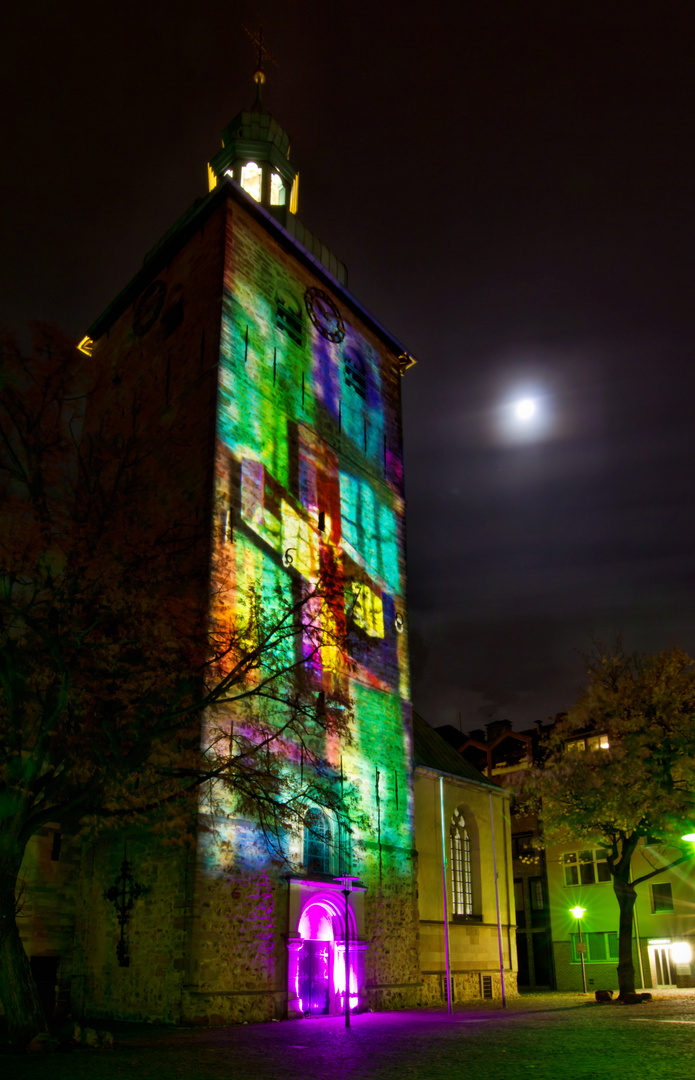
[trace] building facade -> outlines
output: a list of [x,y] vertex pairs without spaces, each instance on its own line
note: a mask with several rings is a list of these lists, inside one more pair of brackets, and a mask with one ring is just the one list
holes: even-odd
[[[19,924],[47,1013],[198,1024],[217,1024],[335,1014],[358,1010],[446,1003],[447,938],[454,1001],[502,997],[517,992],[508,793],[467,764],[420,719],[415,749],[409,684],[401,395],[402,377],[414,362],[402,345],[348,292],[346,267],[297,218],[298,176],[289,156],[289,138],[257,98],[254,108],[235,117],[224,131],[222,151],[208,164],[209,192],[185,213],[146,257],[140,271],[94,323],[81,347],[91,358],[93,381],[85,424],[113,440],[134,421],[149,434],[146,482],[134,496],[136,528],[152,538],[169,523],[193,522],[198,538],[180,575],[181,603],[204,601],[212,625],[233,628],[245,622],[253,605],[272,624],[330,580],[330,597],[310,608],[315,639],[290,646],[301,670],[302,691],[321,709],[343,709],[349,721],[341,734],[326,730],[305,743],[284,736],[282,782],[293,796],[302,788],[301,812],[291,826],[269,838],[261,821],[226,788],[200,802],[188,843],[159,828],[132,826],[77,839],[48,826],[29,844]],[[201,742],[229,753],[282,727],[282,706],[268,696],[210,710],[201,721]],[[321,782],[312,783],[313,759],[322,762]]]
[[[547,990],[556,988],[546,854],[540,835],[539,823],[535,815],[519,814],[511,804],[510,824],[516,931],[516,947],[518,971],[518,987],[522,990]],[[443,738],[468,762],[487,778],[505,786],[510,776],[529,765],[538,751],[539,741],[549,728],[539,722],[534,729],[520,732],[513,731],[510,721],[502,720],[489,723],[485,728],[464,733],[449,724],[438,729]]]
[[[279,617],[330,571],[333,599],[316,618],[344,624],[348,656],[329,646],[314,651],[301,676],[320,706],[348,709],[349,730],[314,747],[335,794],[327,805],[307,794],[302,818],[282,836],[282,851],[270,850],[257,820],[236,810],[233,796],[214,810],[201,804],[195,847],[166,846],[149,831],[132,830],[83,843],[69,889],[73,942],[39,940],[28,916],[25,937],[30,953],[51,962],[51,973],[77,1014],[202,1023],[268,1019],[343,1012],[347,995],[352,1009],[416,1005],[420,993],[412,773],[412,729],[408,665],[401,406],[402,375],[414,362],[400,343],[347,292],[345,267],[297,218],[297,174],[289,159],[289,138],[258,100],[224,129],[222,151],[209,163],[210,192],[187,211],[147,257],[142,268],[88,331],[95,382],[86,422],[112,434],[123,429],[134,406],[162,445],[152,458],[141,528],[157,513],[204,523],[207,537],[181,588],[207,594],[211,619],[233,626],[254,598],[265,618]],[[214,722],[230,745],[281,722],[274,704],[217,710]],[[287,785],[309,784],[310,763],[290,738],[284,750]],[[136,889],[126,920],[126,945],[118,918],[119,889]],[[29,861],[46,862],[39,843]],[[346,905],[341,875],[352,878]],[[349,986],[345,974],[346,937],[350,956]]]
[[[538,818],[512,811],[512,844],[517,933],[519,988],[583,991],[584,980],[588,991],[617,988],[619,910],[603,848],[582,842],[544,846]],[[638,989],[695,986],[695,866],[689,860],[637,886],[633,931],[633,959]],[[513,732],[508,721],[498,721],[464,736],[449,726],[441,732],[459,753],[488,776],[504,784],[512,774],[528,767],[540,755],[542,737],[550,733],[554,722],[521,732]],[[636,880],[679,858],[681,851],[641,842],[632,859],[631,880]],[[606,737],[592,730],[575,735],[567,752],[598,750],[608,745]],[[584,911],[579,923],[571,912],[578,908]]]
[[[583,984],[579,937],[584,945],[584,976],[589,992],[598,989],[617,990],[618,934],[618,907],[603,850],[595,845],[576,844],[550,847],[547,853],[548,878],[552,921],[554,959],[559,990],[583,990]],[[695,868],[688,862],[668,870],[637,886],[633,925],[633,957],[637,990],[695,986]],[[679,858],[680,852],[642,843],[633,856],[631,876],[633,881]],[[580,922],[573,917],[572,909],[584,909]]]
[[415,831],[418,854],[418,896],[420,920],[420,957],[423,1003],[440,1004],[446,1000],[447,944],[453,1003],[484,999],[500,999],[517,994],[517,969],[511,837],[510,793],[486,778],[457,753],[416,713],[414,717],[415,789]]

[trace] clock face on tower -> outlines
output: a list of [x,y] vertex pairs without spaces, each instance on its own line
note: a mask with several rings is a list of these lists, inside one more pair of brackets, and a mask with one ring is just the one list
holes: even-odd
[[163,281],[157,280],[149,285],[140,296],[136,304],[133,323],[133,332],[138,336],[143,336],[154,324],[161,313],[166,295],[166,287]]
[[341,316],[335,304],[327,294],[317,287],[311,287],[305,293],[305,305],[310,319],[321,335],[331,342],[340,342],[345,336],[345,327]]

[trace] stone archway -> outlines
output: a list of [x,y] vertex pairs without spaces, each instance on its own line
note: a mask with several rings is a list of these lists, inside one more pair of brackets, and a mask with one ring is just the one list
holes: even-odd
[[[335,1015],[343,1012],[345,987],[345,914],[337,898],[325,896],[313,896],[304,906],[297,927],[298,937],[290,941],[290,990],[294,992],[295,1010],[305,1016]],[[357,1007],[357,989],[356,952],[350,974],[351,1008]],[[348,910],[350,941],[356,941],[356,929],[353,911]]]
[[[338,1015],[345,1011],[345,902],[340,888],[323,885],[316,888],[317,883],[301,883],[309,888],[295,909],[288,941],[288,1017]],[[348,910],[348,934],[350,942],[350,1010],[358,1010],[366,1007],[364,980],[364,954],[369,945],[359,937],[360,920],[353,906],[351,894]],[[360,903],[364,889],[360,889],[357,895]]]

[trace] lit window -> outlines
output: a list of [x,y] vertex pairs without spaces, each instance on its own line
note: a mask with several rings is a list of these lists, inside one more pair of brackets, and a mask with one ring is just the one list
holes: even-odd
[[304,820],[304,863],[307,870],[328,873],[330,869],[330,827],[325,814],[318,809],[310,809]]
[[261,198],[262,169],[254,162],[249,162],[241,168],[241,186],[253,199],[260,202]]
[[664,912],[674,912],[671,883],[666,882],[652,883],[650,887],[651,897],[651,909],[653,913]]
[[[585,960],[592,963],[613,962],[618,959],[618,936],[615,931],[606,932],[586,933],[582,939],[586,946]],[[572,963],[581,963],[580,955],[576,948],[580,939],[578,934],[571,934],[572,950]]]
[[588,849],[577,852],[564,853],[563,858],[565,885],[570,886],[580,884],[585,885],[610,881],[610,871],[606,859],[606,849]]
[[692,957],[692,949],[688,942],[681,941],[672,943],[670,951],[672,962],[676,964],[690,964]]
[[460,809],[456,809],[453,815],[450,830],[452,873],[452,889],[453,915],[473,915],[472,877],[470,838],[466,827],[465,820]]
[[565,752],[582,751],[588,750],[593,751],[601,749],[609,749],[609,742],[607,734],[600,734],[566,741],[565,746]]
[[270,205],[285,206],[286,198],[286,190],[281,177],[278,173],[271,174],[270,193]]

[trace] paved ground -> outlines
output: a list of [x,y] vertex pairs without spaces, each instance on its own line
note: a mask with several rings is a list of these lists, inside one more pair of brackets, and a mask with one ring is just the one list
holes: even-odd
[[635,1006],[601,1006],[580,995],[554,994],[526,995],[504,1011],[494,1008],[457,1009],[452,1018],[437,1010],[355,1016],[348,1032],[340,1019],[328,1018],[211,1030],[167,1028],[144,1025],[111,1025],[117,1042],[113,1051],[78,1050],[48,1055],[0,1056],[0,1074],[4,1080],[145,1080],[156,1077],[171,1080],[365,1080],[515,1080],[601,1080],[633,1076],[643,1080],[692,1080],[695,1076],[695,992],[655,993],[653,1002]]

